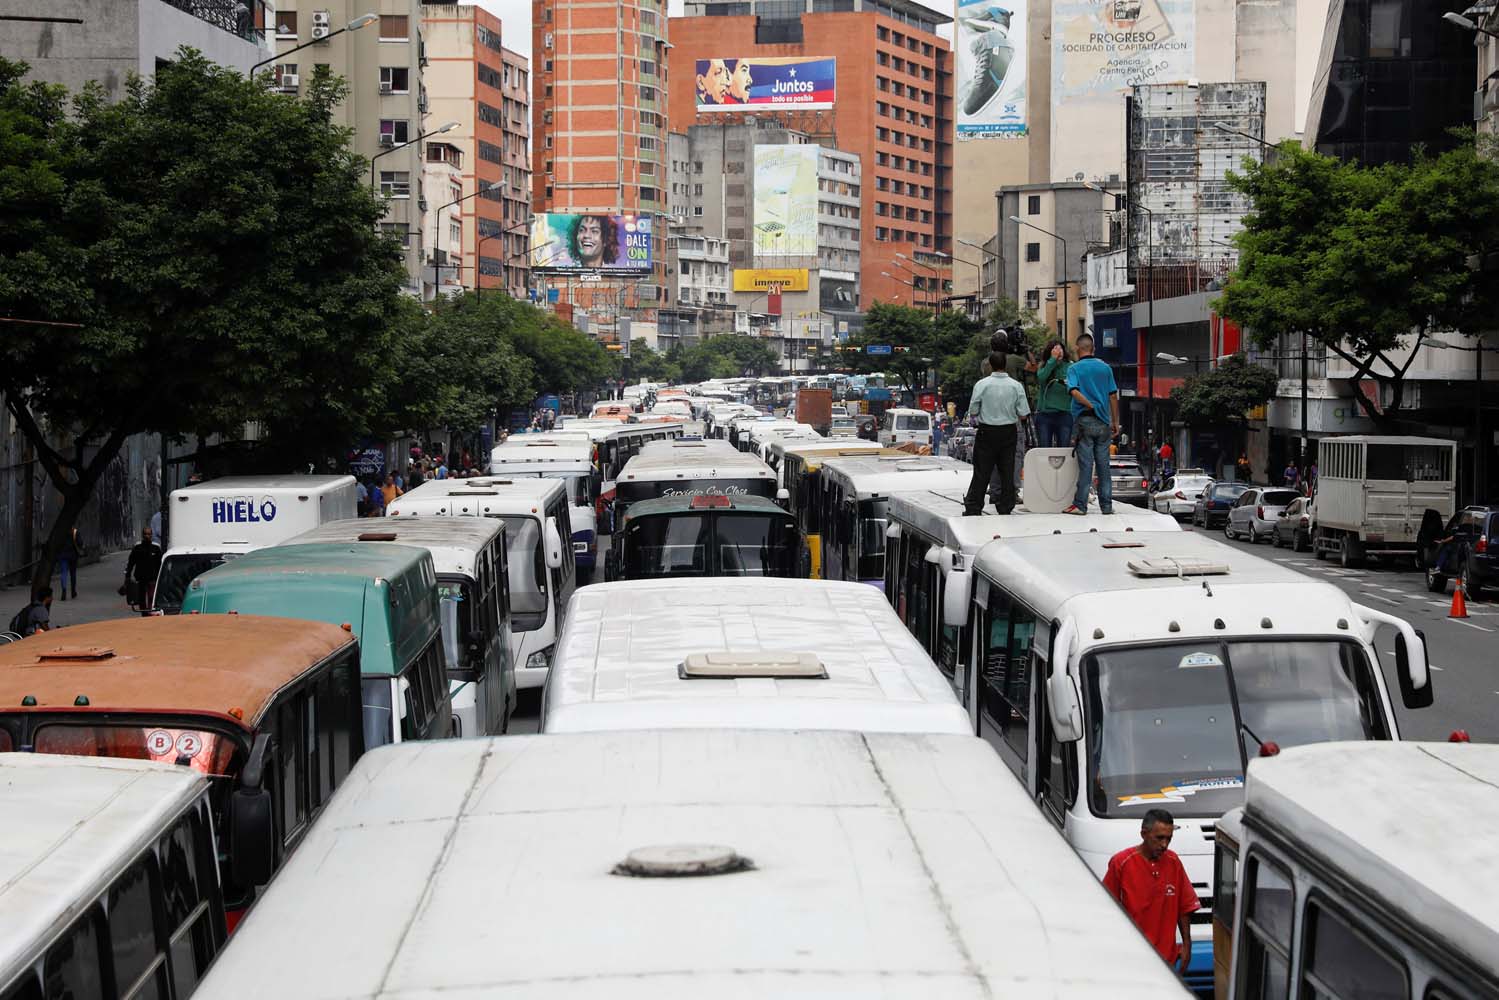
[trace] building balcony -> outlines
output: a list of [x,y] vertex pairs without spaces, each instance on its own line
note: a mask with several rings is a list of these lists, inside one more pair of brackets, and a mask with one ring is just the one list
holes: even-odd
[[266,41],[269,15],[268,5],[265,0],[161,0],[166,4],[241,38],[262,46]]

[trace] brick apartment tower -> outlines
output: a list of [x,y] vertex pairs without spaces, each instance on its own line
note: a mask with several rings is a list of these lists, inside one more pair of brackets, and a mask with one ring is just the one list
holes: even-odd
[[[935,32],[952,18],[908,0],[686,0],[686,16],[672,18],[668,73],[677,83],[670,95],[668,117],[673,131],[724,121],[725,114],[696,114],[695,63],[699,58],[834,57],[837,62],[836,107],[815,121],[816,112],[788,112],[783,115],[786,126],[812,132],[826,128],[836,149],[858,154],[862,162],[861,309],[876,301],[923,305],[938,302],[951,275],[952,56],[948,42]],[[775,120],[777,113],[756,110],[759,121]]]
[[[533,0],[533,182],[532,205],[535,212],[604,212],[630,214],[665,213],[668,205],[665,111],[668,87],[665,63],[668,27],[665,0]],[[645,279],[584,284],[553,278],[562,301],[593,309],[655,310],[660,283]],[[656,250],[657,263],[664,255],[665,220],[657,220],[660,236]]]
[[[502,48],[502,21],[476,5],[436,0],[423,0],[422,25],[427,62],[423,77],[430,103],[429,127],[436,128],[451,120],[459,123],[455,130],[435,137],[426,155],[440,156],[442,142],[461,149],[462,195],[470,196],[483,185],[505,185],[504,190],[492,189],[446,209],[438,223],[445,228],[456,220],[462,231],[459,271],[465,288],[504,289],[524,297],[527,291],[524,254],[529,229],[529,172],[524,155],[528,131],[524,59]],[[522,254],[512,263],[522,265],[519,271],[506,271],[505,260],[519,249]],[[433,210],[453,199],[444,197],[432,203]]]

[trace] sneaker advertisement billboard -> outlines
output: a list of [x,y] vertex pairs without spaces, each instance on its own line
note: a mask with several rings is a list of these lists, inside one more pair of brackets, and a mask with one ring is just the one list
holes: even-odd
[[1026,134],[1026,6],[1023,0],[957,0],[954,45],[956,56],[957,93],[955,105],[957,139],[1018,137]]
[[542,273],[583,275],[648,276],[652,273],[652,217],[645,215],[577,214],[547,213],[533,216],[531,227],[530,263],[532,270]]
[[836,59],[829,57],[771,57],[767,58],[721,58],[699,59],[695,60],[696,110],[701,113],[728,113],[780,108],[803,110],[832,109],[835,103],[836,77]]

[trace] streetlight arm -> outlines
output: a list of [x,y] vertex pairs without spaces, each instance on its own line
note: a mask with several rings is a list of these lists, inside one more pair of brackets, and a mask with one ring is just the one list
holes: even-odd
[[252,65],[247,75],[252,79],[259,68],[291,54],[349,31],[356,31],[378,20],[378,15],[373,13],[367,13],[355,18],[342,27],[320,38],[315,38],[285,51],[276,53],[271,57]]

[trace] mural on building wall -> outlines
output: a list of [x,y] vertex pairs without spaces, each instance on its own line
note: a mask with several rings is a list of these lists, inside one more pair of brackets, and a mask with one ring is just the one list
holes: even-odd
[[788,145],[757,145],[754,149],[753,248],[756,258],[799,256],[813,256],[817,253],[818,165],[820,147],[812,144]]
[[957,0],[954,44],[957,76],[956,133],[958,139],[1019,137],[1026,134],[1026,3],[1022,0]]
[[827,57],[720,58],[696,59],[696,110],[701,113],[729,113],[760,110],[773,107],[793,107],[799,110],[832,109],[836,101],[836,59]]

